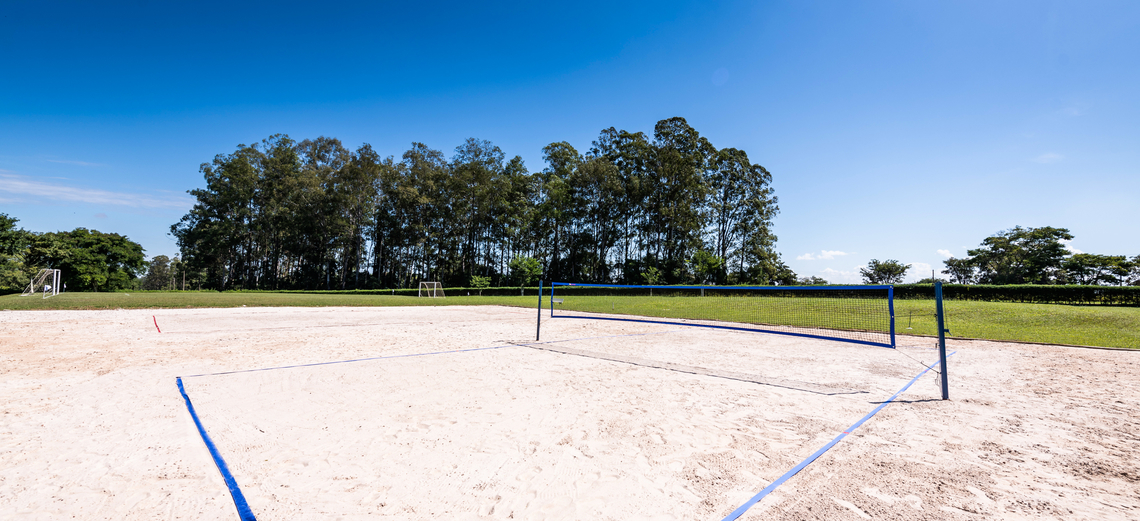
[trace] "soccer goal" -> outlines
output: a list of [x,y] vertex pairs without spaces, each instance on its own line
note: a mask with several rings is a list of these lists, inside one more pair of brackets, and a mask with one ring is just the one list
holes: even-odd
[[752,331],[818,338],[892,348],[896,346],[893,296],[893,285],[861,286],[645,286],[565,283],[553,282],[548,300],[551,318],[558,317],[611,320],[628,320]]
[[420,282],[418,295],[419,297],[444,298],[445,296],[441,283],[437,282]]
[[29,296],[42,293],[44,299],[58,295],[61,284],[61,270],[57,269],[41,269],[37,275],[32,280],[21,296]]

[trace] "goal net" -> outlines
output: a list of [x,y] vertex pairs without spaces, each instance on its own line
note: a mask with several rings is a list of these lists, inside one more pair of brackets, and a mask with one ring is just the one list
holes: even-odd
[[420,282],[418,297],[444,298],[445,296],[441,283],[437,282]]
[[895,348],[893,285],[862,286],[634,286],[553,282],[548,302],[551,317],[585,318],[607,320],[632,320],[753,331],[826,339]]
[[61,271],[57,269],[41,269],[33,279],[21,295],[22,296],[29,296],[43,293],[41,298],[48,298],[52,296],[58,295],[61,283]]

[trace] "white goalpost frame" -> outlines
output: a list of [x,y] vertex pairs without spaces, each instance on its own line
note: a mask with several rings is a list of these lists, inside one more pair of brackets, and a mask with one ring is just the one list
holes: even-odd
[[43,294],[42,298],[45,299],[59,294],[61,282],[61,270],[57,269],[41,269],[37,275],[31,280],[29,285],[20,296],[30,296],[42,292]]
[[441,283],[437,282],[420,282],[419,288],[418,297],[445,298],[444,292]]

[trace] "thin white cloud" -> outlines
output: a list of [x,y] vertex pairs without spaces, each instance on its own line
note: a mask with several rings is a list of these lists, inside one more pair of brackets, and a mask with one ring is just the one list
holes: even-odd
[[857,267],[853,271],[837,270],[831,268],[827,268],[820,272],[826,276],[824,278],[833,283],[840,282],[858,282],[863,281]]
[[953,256],[950,250],[944,249],[939,249],[938,248],[937,253],[944,257],[949,258]]
[[1064,156],[1060,154],[1049,152],[1036,157],[1032,161],[1043,164],[1047,164],[1057,162],[1063,160]]
[[821,254],[817,255],[810,253],[806,253],[795,258],[798,260],[830,260],[839,257],[848,255],[849,253],[841,251],[831,250],[821,250]]
[[1077,249],[1071,245],[1072,240],[1061,240],[1060,242],[1063,244],[1064,248],[1072,254],[1079,254],[1086,253],[1081,250]]
[[107,165],[96,163],[86,162],[82,161],[66,160],[57,160],[47,159],[46,162],[75,165],[82,166],[105,166]]
[[188,197],[163,196],[159,197],[150,195],[127,193],[75,187],[38,181],[27,177],[4,174],[0,174],[0,195],[19,195],[24,197],[17,198],[22,202],[29,202],[27,196],[63,202],[77,202],[97,204],[105,204],[141,208],[170,208],[189,209],[195,201]]
[[911,276],[915,278],[915,280],[920,280],[929,276],[932,271],[932,267],[929,263],[916,262],[910,264],[910,268],[909,272]]

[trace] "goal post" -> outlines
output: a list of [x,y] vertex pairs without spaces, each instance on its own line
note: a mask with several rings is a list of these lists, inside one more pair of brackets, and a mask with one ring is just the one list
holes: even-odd
[[445,296],[441,283],[437,282],[420,282],[419,287],[418,297],[440,298],[444,298]]
[[57,269],[42,269],[33,277],[21,296],[30,296],[42,293],[44,299],[54,296],[59,294],[61,283],[61,270]]

